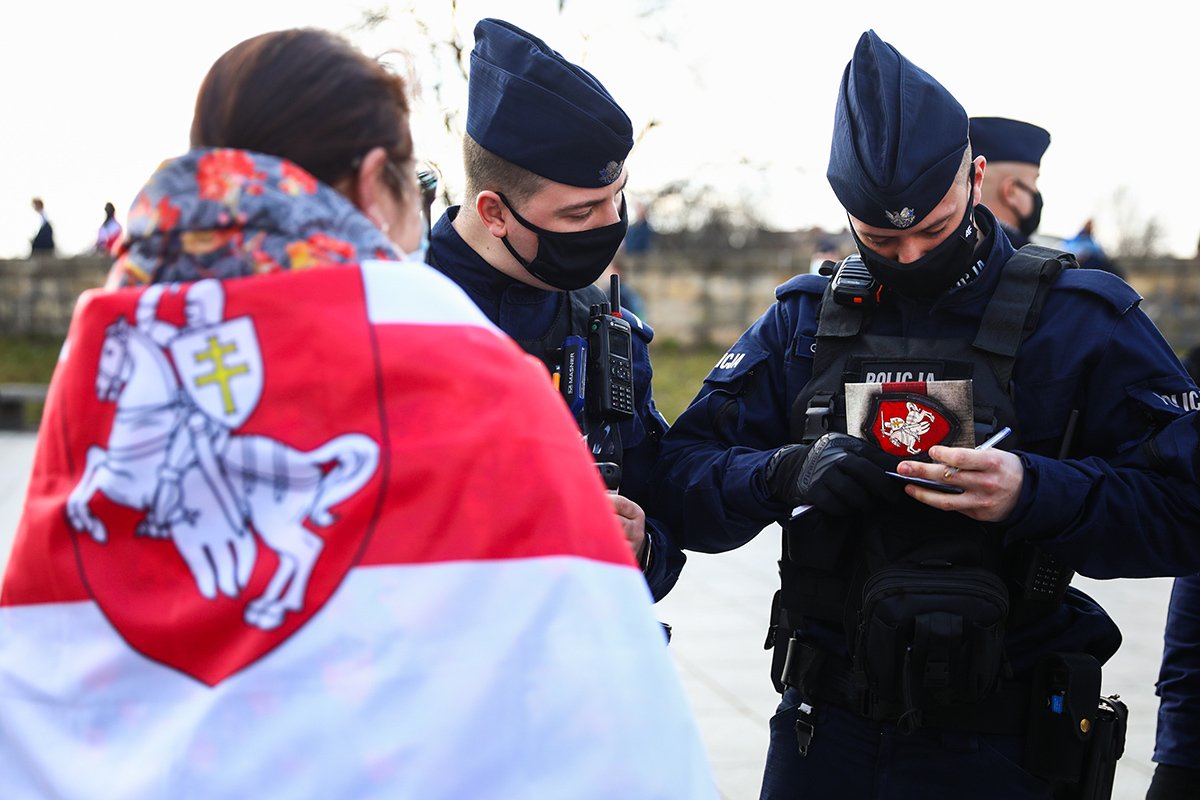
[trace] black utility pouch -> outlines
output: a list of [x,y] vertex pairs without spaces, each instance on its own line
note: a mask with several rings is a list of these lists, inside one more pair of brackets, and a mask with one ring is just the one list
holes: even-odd
[[852,557],[859,537],[847,521],[816,514],[808,514],[785,524],[780,574],[788,594],[788,607],[797,609],[807,617],[829,621],[842,621],[850,589],[846,576],[852,572]]
[[774,688],[780,694],[784,694],[786,687],[782,680],[788,645],[792,633],[787,623],[786,613],[782,606],[782,590],[777,590],[773,595],[769,626],[764,644],[764,649],[772,651],[772,662],[770,675]]
[[1093,726],[1093,735],[1084,762],[1084,770],[1078,786],[1078,794],[1068,797],[1072,800],[1109,800],[1112,795],[1116,763],[1123,754],[1126,736],[1128,713],[1127,707],[1117,695],[1100,699]]
[[1095,734],[1097,707],[1100,695],[1101,672],[1099,662],[1089,654],[1070,654],[1048,653],[1039,660],[1033,671],[1024,764],[1031,773],[1048,780],[1075,783],[1079,781],[1087,751]]
[[878,720],[896,716],[911,718],[915,710],[954,703],[975,703],[995,690],[1004,668],[1003,644],[1009,596],[1003,581],[996,574],[980,568],[956,566],[945,562],[924,562],[916,565],[883,569],[865,582],[853,656],[856,678],[868,688],[865,714]]

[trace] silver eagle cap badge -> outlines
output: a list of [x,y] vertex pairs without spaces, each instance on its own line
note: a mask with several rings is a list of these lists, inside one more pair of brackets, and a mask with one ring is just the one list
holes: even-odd
[[892,224],[898,228],[906,228],[910,226],[915,222],[916,216],[914,209],[906,207],[898,211],[894,212],[885,210],[885,215]]
[[623,167],[623,161],[616,161],[615,160],[607,163],[599,172],[599,177],[602,184],[607,185],[613,183],[621,174]]

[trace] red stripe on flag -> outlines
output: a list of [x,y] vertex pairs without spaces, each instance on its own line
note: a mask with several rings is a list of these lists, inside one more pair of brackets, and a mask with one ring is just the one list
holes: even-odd
[[924,394],[928,394],[927,382],[921,381],[908,381],[904,382],[893,382],[881,384],[881,391],[885,393],[903,393]]
[[397,563],[571,555],[616,563],[633,563],[603,490],[603,484],[560,397],[553,390],[542,365],[520,352],[513,342],[486,329],[471,327],[380,325],[375,328],[385,392],[384,412],[392,437],[384,506],[361,563]]

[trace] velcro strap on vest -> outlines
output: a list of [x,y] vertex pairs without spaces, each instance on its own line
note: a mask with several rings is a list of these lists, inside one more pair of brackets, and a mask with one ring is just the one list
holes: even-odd
[[835,301],[832,296],[832,281],[825,290],[820,307],[820,316],[816,333],[817,337],[850,337],[857,336],[861,330],[864,319],[864,310],[860,307],[851,307]]
[[1013,360],[1022,342],[1036,328],[1043,298],[1039,296],[1069,261],[1070,256],[1058,251],[1036,245],[1027,245],[1016,252],[1003,267],[1004,273],[983,315],[974,346],[999,358],[993,360],[1001,385],[1007,386],[1011,378]]
[[816,334],[817,344],[814,356],[813,375],[821,374],[830,364],[830,347],[822,348],[819,342],[823,339],[837,338],[837,339],[857,337],[862,330],[865,318],[864,308],[850,307],[837,302],[832,298],[832,281],[826,288],[819,308]]

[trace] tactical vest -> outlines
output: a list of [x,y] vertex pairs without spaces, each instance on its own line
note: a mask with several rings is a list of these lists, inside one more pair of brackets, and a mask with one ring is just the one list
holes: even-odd
[[[963,650],[962,658],[995,659],[981,683],[995,681],[1000,664],[1005,625],[1049,610],[1048,603],[1035,610],[1013,586],[1023,558],[1004,550],[1000,537],[986,525],[955,514],[949,527],[946,513],[911,501],[892,518],[884,511],[865,518],[833,518],[817,514],[803,515],[784,528],[779,622],[788,627],[801,627],[805,619],[842,623],[857,670],[867,658],[866,675],[899,674],[915,667],[894,660],[894,649],[912,651],[911,642],[873,644],[871,626],[880,626],[886,640],[888,615],[922,591],[932,598],[946,585],[944,607],[923,608],[898,624],[934,642],[952,639],[955,626],[977,629],[991,618],[996,628]],[[1071,255],[1032,245],[1017,251],[1004,266],[974,339],[918,339],[869,333],[870,310],[836,303],[827,285],[819,310],[812,377],[793,402],[789,421],[794,441],[810,443],[829,431],[846,433],[846,383],[971,379],[973,387],[975,441],[979,442],[1004,425],[1014,429],[1004,449],[1020,446],[1020,430],[1010,388],[1015,357],[1021,344],[1035,329],[1049,288],[1062,269],[1075,264]],[[945,702],[970,701],[987,693],[977,687],[964,695],[948,676]],[[890,698],[902,708],[918,707],[917,699]],[[934,673],[949,666],[922,662],[921,669]],[[958,618],[959,606],[977,604]]]
[[559,351],[567,335],[576,334],[586,337],[588,321],[592,306],[608,302],[608,296],[598,287],[593,285],[565,293],[566,302],[561,302],[553,321],[543,336],[527,339],[515,339],[519,346],[528,353],[540,359],[552,373],[559,364]]

